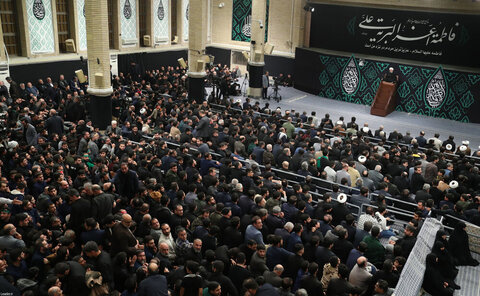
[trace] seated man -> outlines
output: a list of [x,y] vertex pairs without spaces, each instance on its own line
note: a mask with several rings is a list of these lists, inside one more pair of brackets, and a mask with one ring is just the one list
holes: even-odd
[[373,267],[371,263],[369,263],[366,257],[362,256],[357,259],[357,263],[350,272],[349,279],[350,284],[359,288],[363,291],[366,291],[370,284],[370,282],[373,276],[371,272]]

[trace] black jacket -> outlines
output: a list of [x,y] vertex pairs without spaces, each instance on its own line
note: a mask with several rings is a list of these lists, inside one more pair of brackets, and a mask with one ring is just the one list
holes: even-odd
[[70,225],[69,227],[73,229],[76,233],[80,233],[80,231],[86,218],[92,217],[91,216],[91,202],[85,199],[81,198],[72,203],[71,206],[71,210],[69,223]]

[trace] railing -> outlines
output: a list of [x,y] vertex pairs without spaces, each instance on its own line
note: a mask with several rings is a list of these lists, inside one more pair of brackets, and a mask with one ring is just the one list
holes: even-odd
[[[465,156],[465,157],[473,160],[476,166],[480,167],[480,157],[470,156]],[[362,136],[367,139],[368,139],[372,142],[377,143],[382,140],[374,137],[366,136]],[[222,105],[216,104],[209,104],[214,108],[224,110],[228,108]],[[384,140],[384,147],[389,148],[395,143],[389,140]],[[271,117],[272,115],[260,112],[255,111],[254,114],[266,117]],[[443,152],[443,154],[452,158],[454,157],[458,157],[458,155],[451,153]],[[243,110],[238,108],[230,107],[229,110],[233,110],[242,114]],[[334,129],[327,128],[323,127],[323,130],[333,133],[335,132]],[[398,142],[398,145],[408,147],[411,145],[407,144]],[[422,147],[418,147],[418,149],[424,151],[429,150]],[[333,134],[326,134],[329,138],[333,137]],[[447,157],[446,159],[449,163],[452,160]],[[280,118],[281,123],[287,120]]]
[[[386,207],[390,213],[395,215],[394,223],[406,225],[411,218],[413,217],[414,211],[411,211],[400,209],[388,204],[388,202],[397,203],[401,203],[413,207],[415,210],[418,205],[391,197],[385,196],[387,203]],[[328,192],[332,192],[332,185],[336,184],[350,191],[359,190],[356,188],[345,186],[316,177],[310,176],[311,179],[317,190],[324,193]],[[302,182],[306,177],[295,173],[278,169],[272,167],[271,170],[277,174],[286,175],[285,179],[290,183],[297,184]],[[355,217],[359,217],[365,210],[366,206],[370,206],[376,208],[376,206],[369,204],[364,204],[360,207],[356,205],[347,202],[347,205]],[[161,139],[171,148],[179,148],[181,144],[174,143]],[[308,191],[319,200],[323,198],[323,194],[312,191]],[[209,152],[217,160],[221,159],[221,155],[214,152]],[[464,221],[450,215],[445,215],[450,219],[454,219],[468,223],[468,221]],[[377,193],[371,193],[369,197],[378,197]],[[444,224],[445,228],[451,231],[454,229]],[[144,135],[144,138],[151,140],[154,138],[152,137]],[[195,151],[199,151],[193,147],[189,147],[190,150]],[[264,170],[266,166],[259,165],[260,169]],[[240,160],[244,165],[248,161]],[[480,234],[478,244],[480,249]],[[347,194],[347,197],[351,197],[351,194]],[[403,217],[407,219],[399,219],[399,217]],[[139,144],[139,143],[131,141],[132,143]],[[314,201],[315,206],[318,201]]]
[[437,231],[442,227],[442,224],[437,220],[433,218],[427,218],[424,223],[419,233],[415,244],[406,262],[401,274],[395,290],[395,295],[408,296],[415,296],[419,295],[423,281],[425,270],[425,259],[428,253],[429,254],[434,243]]

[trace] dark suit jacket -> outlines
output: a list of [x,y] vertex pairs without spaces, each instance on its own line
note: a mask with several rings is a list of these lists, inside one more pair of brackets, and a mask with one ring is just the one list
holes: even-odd
[[158,275],[153,275],[149,276],[141,282],[140,283],[139,288],[137,294],[139,296],[167,296],[168,294],[168,287],[166,277],[162,275],[156,274]]
[[113,228],[112,239],[112,245],[111,249],[112,255],[115,255],[120,252],[126,252],[129,247],[134,247],[137,243],[137,241],[135,237],[131,231],[122,224],[121,223],[117,223]]
[[50,136],[54,133],[58,134],[59,136],[63,135],[64,131],[63,121],[60,116],[56,115],[52,117],[51,117],[46,120],[46,127]]
[[69,223],[71,228],[77,233],[81,230],[84,222],[86,218],[91,217],[91,205],[90,201],[86,200],[87,199],[79,198],[81,199],[77,200],[71,204],[71,210]]

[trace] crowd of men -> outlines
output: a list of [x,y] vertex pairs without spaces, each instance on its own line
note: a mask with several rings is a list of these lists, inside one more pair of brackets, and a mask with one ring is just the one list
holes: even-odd
[[[208,101],[187,99],[185,71],[179,68],[163,67],[142,73],[135,71],[113,78],[114,93],[112,98],[113,120],[104,132],[93,126],[88,116],[89,98],[85,95],[87,85],[60,76],[58,82],[18,83],[9,78],[10,90],[0,82],[1,113],[0,248],[0,292],[17,295],[294,295],[390,295],[414,244],[423,219],[447,214],[480,225],[480,174],[467,142],[456,148],[453,137],[441,142],[438,134],[427,140],[423,132],[416,138],[393,131],[388,136],[382,127],[373,132],[366,124],[360,128],[353,117],[348,123],[342,118],[335,122],[327,116],[318,119],[314,113],[275,110],[247,100],[242,104],[226,98],[213,98],[212,102],[224,104],[225,110],[214,110]],[[403,231],[391,227],[396,217],[387,211],[392,206],[412,212]],[[443,256],[451,265],[474,264],[464,250]],[[331,192],[319,194],[317,178],[333,184]],[[365,212],[356,219],[350,205],[368,205]],[[458,247],[440,236],[444,241],[443,250]]]

